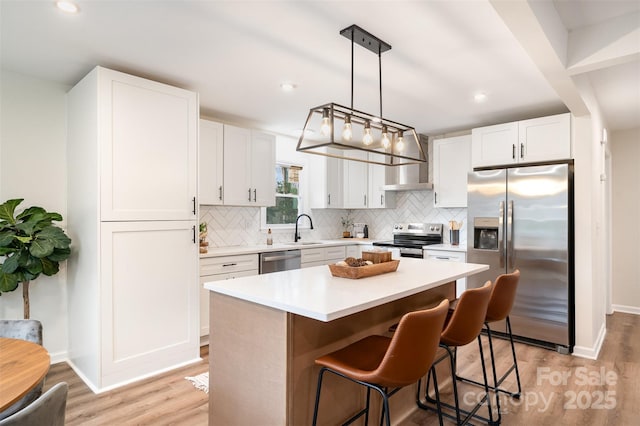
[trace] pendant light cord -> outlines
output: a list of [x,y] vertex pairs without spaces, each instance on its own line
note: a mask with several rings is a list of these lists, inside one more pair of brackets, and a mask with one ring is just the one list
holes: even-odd
[[380,109],[380,119],[382,120],[383,115],[382,114],[382,80],[381,59],[381,47],[379,42],[378,47],[379,68],[379,89]]
[[351,36],[351,110],[353,110],[354,88],[354,32],[352,29]]

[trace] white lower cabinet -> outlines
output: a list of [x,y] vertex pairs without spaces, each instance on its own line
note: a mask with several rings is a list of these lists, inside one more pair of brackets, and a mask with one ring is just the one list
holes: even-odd
[[242,277],[258,275],[259,271],[259,260],[257,254],[200,258],[200,337],[209,335],[209,290],[204,289],[204,283],[208,282],[232,279]]
[[[432,250],[428,249],[424,251],[424,258],[437,260],[459,262],[466,262],[466,252],[460,251],[438,250]],[[462,293],[466,290],[466,278],[463,278],[456,281],[456,298],[459,298]]]
[[[152,222],[102,222],[101,227],[101,245],[100,256],[101,284],[99,288],[99,325],[94,335],[100,341],[99,376],[95,383],[98,388],[106,388],[165,369],[185,360],[195,360],[198,356],[197,316],[198,292],[195,286],[197,270],[196,266],[198,247],[192,240],[194,221],[176,221]],[[159,247],[171,248],[166,250],[155,250]],[[92,302],[87,300],[87,310]],[[90,322],[86,321],[85,327],[89,327]]]
[[319,266],[337,262],[345,259],[346,255],[346,246],[337,246],[335,247],[327,247],[304,249],[301,252],[301,267],[304,268],[315,266]]
[[346,252],[345,253],[345,257],[349,257],[360,258],[361,256],[361,250],[360,245],[350,245],[345,247]]

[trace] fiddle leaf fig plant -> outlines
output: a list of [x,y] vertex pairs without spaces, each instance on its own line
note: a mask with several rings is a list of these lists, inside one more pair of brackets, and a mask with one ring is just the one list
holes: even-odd
[[59,213],[48,212],[41,207],[32,206],[15,215],[16,208],[24,199],[11,199],[0,205],[0,262],[0,294],[16,290],[19,284],[23,283],[23,300],[24,318],[28,319],[30,315],[29,308],[29,283],[43,274],[50,277],[59,272],[59,263],[67,259],[70,255],[70,249],[71,239],[57,226],[52,223],[63,219]]

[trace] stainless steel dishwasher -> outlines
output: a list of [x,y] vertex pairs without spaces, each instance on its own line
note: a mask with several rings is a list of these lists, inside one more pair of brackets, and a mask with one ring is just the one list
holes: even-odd
[[296,249],[294,250],[288,250],[260,253],[259,258],[260,260],[259,273],[264,274],[295,269],[300,269],[301,265],[301,250]]

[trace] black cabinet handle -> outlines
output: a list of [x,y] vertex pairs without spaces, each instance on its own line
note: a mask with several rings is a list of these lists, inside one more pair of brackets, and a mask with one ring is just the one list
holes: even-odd
[[229,264],[224,264],[221,266],[226,267],[235,266],[238,264],[236,263],[227,263]]
[[251,188],[249,188],[248,191],[248,201],[251,202]]
[[365,193],[364,195],[364,206],[368,205],[367,204],[367,197]]
[[437,205],[437,192],[434,192],[434,204]]
[[223,194],[222,192],[223,188],[222,190],[223,187],[221,186],[223,185],[219,186],[219,200],[222,200],[223,199],[222,194]]
[[195,224],[192,228],[193,234],[193,242],[195,245],[196,241],[196,229]]
[[515,144],[512,144],[512,159],[516,160],[514,159],[516,158],[515,155],[516,155],[515,152],[516,148]]
[[254,191],[254,195],[253,199],[254,197],[253,201],[256,202],[257,200],[257,189],[254,188],[253,193]]
[[384,204],[384,196],[382,193],[380,196],[380,205],[383,206]]
[[196,215],[196,197],[193,197],[193,214]]
[[520,145],[520,158],[522,159],[524,156],[524,145],[522,142]]

